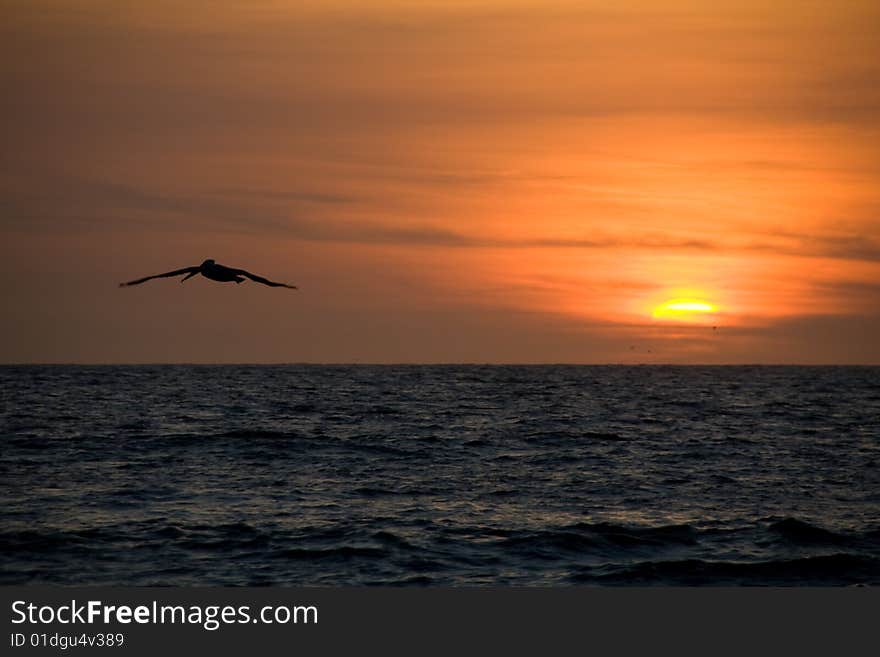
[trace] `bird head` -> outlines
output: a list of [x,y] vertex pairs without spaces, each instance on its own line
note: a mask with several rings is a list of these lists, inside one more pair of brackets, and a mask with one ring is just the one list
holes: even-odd
[[212,259],[206,259],[200,266],[200,268],[210,267],[214,265],[215,261]]

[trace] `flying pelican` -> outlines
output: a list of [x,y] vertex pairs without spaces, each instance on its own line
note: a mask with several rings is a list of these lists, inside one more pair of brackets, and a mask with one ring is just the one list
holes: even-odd
[[184,268],[122,283],[118,286],[123,287],[137,285],[156,278],[177,276],[187,274],[180,282],[184,282],[191,277],[200,274],[212,280],[220,282],[231,282],[242,283],[246,278],[273,287],[283,287],[291,289],[297,289],[297,287],[283,283],[274,282],[241,269],[230,268],[216,263],[213,259],[207,259],[201,265]]

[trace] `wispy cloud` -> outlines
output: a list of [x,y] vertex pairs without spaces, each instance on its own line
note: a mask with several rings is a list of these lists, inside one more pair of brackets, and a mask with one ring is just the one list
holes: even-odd
[[[828,232],[801,234],[772,230],[760,235],[720,239],[709,230],[708,237],[682,236],[676,231],[649,231],[623,236],[594,228],[589,237],[555,237],[551,234],[530,238],[515,238],[469,233],[416,220],[379,221],[368,216],[377,210],[373,206],[347,217],[351,207],[357,209],[367,200],[354,193],[335,193],[305,189],[286,190],[240,187],[214,189],[198,193],[174,190],[157,190],[122,182],[97,180],[55,174],[40,181],[46,190],[36,191],[25,186],[5,193],[2,221],[6,228],[42,230],[48,225],[70,223],[108,229],[119,223],[149,225],[158,228],[183,221],[189,225],[222,232],[266,230],[288,238],[312,241],[463,248],[531,249],[623,249],[730,254],[771,254],[798,257],[817,257],[880,263],[880,241],[872,235]],[[419,184],[446,186],[455,178],[441,172],[419,175]],[[470,184],[481,177],[462,175],[458,184]]]

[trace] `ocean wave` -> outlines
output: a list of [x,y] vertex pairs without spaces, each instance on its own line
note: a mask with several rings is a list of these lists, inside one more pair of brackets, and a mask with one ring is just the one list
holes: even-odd
[[384,548],[342,545],[344,546],[321,548],[290,548],[273,552],[271,556],[278,558],[293,560],[339,560],[376,559],[388,556],[388,550]]
[[267,544],[270,538],[267,534],[245,523],[231,523],[216,525],[183,525],[170,523],[162,519],[71,529],[49,528],[38,530],[0,531],[0,554],[10,557],[26,554],[62,553],[79,550],[100,550],[137,539],[142,545],[173,545],[187,549],[206,549],[229,550],[257,544]]
[[628,440],[623,436],[612,432],[568,430],[564,431],[551,430],[533,432],[523,436],[523,440],[528,443],[557,443],[576,444],[580,441],[587,441],[598,442],[609,441],[614,442]]
[[600,572],[595,568],[583,568],[569,579],[573,583],[596,583],[626,585],[683,585],[687,586],[752,585],[810,585],[873,584],[880,583],[880,558],[846,553],[836,553],[798,558],[750,562],[730,561],[715,561],[694,559],[663,561],[649,561],[623,566],[605,566],[603,570],[611,572]]
[[266,429],[261,429],[241,428],[218,433],[207,437],[228,438],[240,438],[266,440],[294,440],[304,437],[297,432]]
[[529,532],[519,532],[498,541],[497,545],[501,548],[528,552],[544,558],[560,558],[565,553],[618,553],[622,550],[696,545],[698,532],[689,524],[640,527],[621,525],[610,523],[577,523],[552,529]]
[[853,537],[831,531],[810,523],[793,517],[770,523],[768,530],[777,534],[783,539],[793,543],[805,545],[844,544],[852,541],[858,537]]

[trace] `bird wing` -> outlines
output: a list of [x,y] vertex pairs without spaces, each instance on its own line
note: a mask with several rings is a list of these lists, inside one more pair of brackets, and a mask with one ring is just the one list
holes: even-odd
[[291,289],[299,289],[295,286],[284,283],[274,282],[262,277],[240,269],[236,269],[235,272],[238,275],[244,276],[256,282],[273,287],[283,287]]
[[199,266],[194,266],[155,275],[148,276],[143,278],[123,283],[120,283],[120,287],[137,285],[152,279],[164,277],[170,277],[185,274],[194,274],[199,272],[200,268]]

